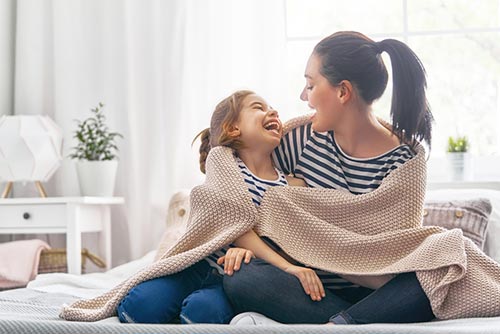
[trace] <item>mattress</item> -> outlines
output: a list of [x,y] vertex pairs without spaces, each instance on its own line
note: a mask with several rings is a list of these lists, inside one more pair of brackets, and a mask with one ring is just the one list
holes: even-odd
[[62,305],[70,303],[81,297],[59,292],[45,292],[29,288],[22,288],[0,292],[0,333],[11,334],[17,333],[56,334],[83,333],[89,334],[124,333],[216,333],[335,333],[369,333],[373,334],[382,333],[386,334],[415,333],[500,333],[500,317],[450,320],[416,324],[381,324],[359,325],[334,325],[330,326],[320,325],[208,325],[204,324],[192,325],[168,325],[122,324],[114,317],[92,323],[80,322],[69,322],[59,318],[58,314]]

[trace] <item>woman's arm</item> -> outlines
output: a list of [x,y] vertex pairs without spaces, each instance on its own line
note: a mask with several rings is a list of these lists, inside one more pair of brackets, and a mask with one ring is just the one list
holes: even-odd
[[[251,230],[236,240],[234,244],[244,250],[249,250],[257,257],[264,260],[288,273],[297,277],[300,281],[306,294],[310,295],[312,300],[318,301],[325,296],[324,288],[321,281],[314,270],[304,267],[293,265],[273,250],[252,230]],[[224,269],[230,276],[232,273],[232,269],[238,271],[244,254],[244,253],[236,251],[235,255],[228,255],[226,252],[226,256],[219,258],[218,263],[220,264],[224,261]]]

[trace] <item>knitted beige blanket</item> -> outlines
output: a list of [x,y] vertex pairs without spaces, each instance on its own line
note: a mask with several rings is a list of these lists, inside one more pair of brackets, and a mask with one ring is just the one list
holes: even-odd
[[[483,253],[457,229],[448,231],[435,227],[422,227],[421,223],[426,182],[424,150],[418,146],[416,156],[392,172],[375,191],[361,195],[353,195],[344,191],[295,187],[274,187],[267,190],[259,210],[254,206],[242,177],[234,161],[232,149],[219,147],[211,150],[207,162],[206,182],[191,191],[191,214],[187,231],[176,245],[166,251],[160,246],[158,260],[105,294],[90,300],[80,300],[62,310],[60,316],[66,320],[94,321],[115,315],[118,303],[132,287],[143,281],[180,271],[230,243],[253,227],[262,235],[270,237],[292,257],[305,264],[340,274],[366,276],[380,275],[414,271],[431,302],[434,313],[440,319],[495,316],[500,316],[500,266]],[[288,129],[304,122],[303,118],[288,124]]]

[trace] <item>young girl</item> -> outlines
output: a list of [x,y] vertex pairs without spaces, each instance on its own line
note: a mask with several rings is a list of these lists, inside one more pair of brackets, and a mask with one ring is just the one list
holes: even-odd
[[[311,269],[293,265],[275,252],[251,230],[233,242],[238,247],[224,248],[205,259],[178,273],[146,281],[132,288],[119,304],[117,310],[118,316],[121,322],[136,323],[169,323],[179,318],[181,323],[228,323],[235,314],[222,288],[222,278],[224,273],[231,275],[240,268],[241,262],[249,263],[252,257],[256,256],[297,277],[304,290],[312,300],[320,300],[324,293],[322,284],[315,272]],[[234,159],[238,165],[255,205],[259,205],[266,189],[272,186],[297,185],[304,185],[302,180],[287,177],[272,164],[271,153],[280,143],[282,132],[282,125],[276,110],[270,107],[263,98],[250,91],[237,91],[219,103],[212,116],[210,127],[199,134],[201,139],[200,154],[200,169],[205,174],[205,161],[211,148],[218,146],[225,146],[233,148],[235,153]]]

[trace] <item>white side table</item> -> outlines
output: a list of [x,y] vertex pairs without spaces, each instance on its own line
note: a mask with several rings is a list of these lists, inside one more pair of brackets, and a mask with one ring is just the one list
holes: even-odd
[[34,233],[47,234],[66,233],[66,244],[68,268],[68,273],[75,274],[81,274],[81,233],[88,232],[100,232],[100,241],[104,251],[105,262],[108,269],[111,268],[111,219],[110,206],[124,203],[124,199],[120,197],[50,197],[46,198],[16,198],[0,199],[0,234],[30,234]]

